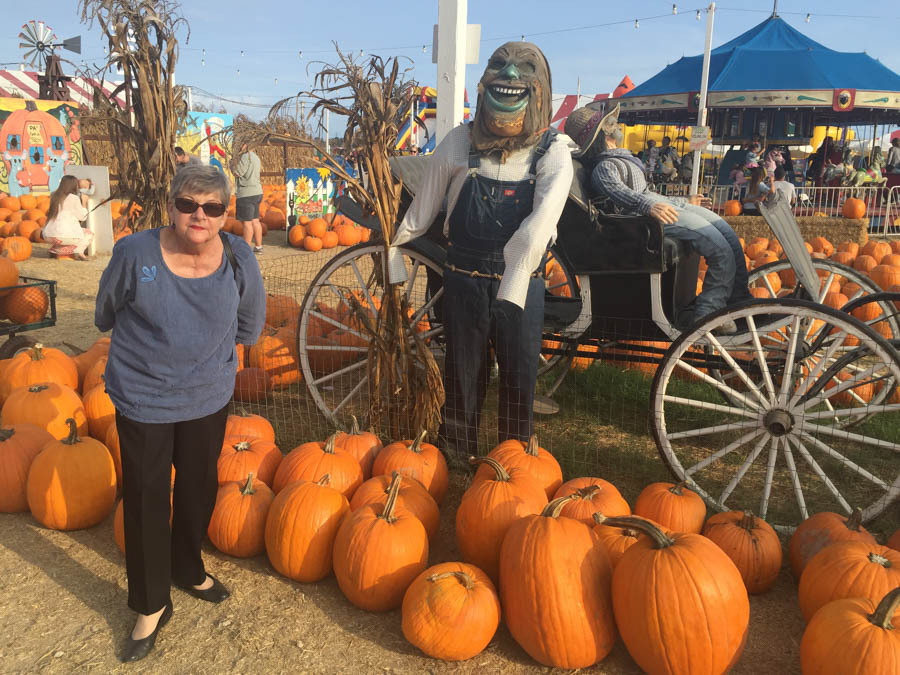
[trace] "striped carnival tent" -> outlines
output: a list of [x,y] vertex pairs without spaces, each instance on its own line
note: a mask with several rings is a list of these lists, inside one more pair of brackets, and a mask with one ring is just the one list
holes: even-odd
[[[15,70],[0,70],[0,97],[11,97],[33,99],[39,99],[39,85],[38,81],[39,73],[33,71]],[[92,107],[94,87],[101,86],[100,80],[78,77],[72,77],[68,84],[70,95],[72,102],[84,107]],[[109,96],[121,82],[103,81],[102,88]],[[124,94],[120,93],[115,100],[123,108],[126,104]]]

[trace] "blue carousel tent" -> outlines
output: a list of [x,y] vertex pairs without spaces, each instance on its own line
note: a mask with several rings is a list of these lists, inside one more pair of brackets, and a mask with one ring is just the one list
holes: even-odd
[[[900,76],[867,54],[835,51],[820,44],[796,30],[776,14],[748,31],[711,51],[708,104],[709,109],[752,109],[769,108],[812,109],[826,115],[832,123],[852,124],[900,118]],[[680,59],[621,97],[623,119],[636,116],[645,119],[650,117],[696,119],[696,95],[700,88],[703,57],[699,55]]]

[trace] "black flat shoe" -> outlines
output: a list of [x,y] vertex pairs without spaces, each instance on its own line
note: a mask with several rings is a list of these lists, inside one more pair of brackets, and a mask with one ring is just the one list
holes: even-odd
[[123,662],[132,662],[140,660],[147,656],[151,651],[155,645],[158,634],[163,626],[170,620],[173,612],[173,607],[171,603],[166,605],[164,610],[158,621],[156,628],[150,635],[145,638],[136,640],[128,636],[121,660]]
[[226,587],[210,574],[206,574],[211,578],[213,582],[212,586],[206,589],[199,590],[190,585],[183,585],[176,583],[175,585],[197,598],[212,603],[220,603],[229,597],[230,593]]

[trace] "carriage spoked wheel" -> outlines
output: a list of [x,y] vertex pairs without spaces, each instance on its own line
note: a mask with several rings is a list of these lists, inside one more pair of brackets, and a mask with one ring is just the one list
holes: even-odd
[[[836,296],[828,297],[838,284],[849,291],[844,295],[847,302],[840,307],[831,306],[851,314],[889,340],[900,338],[900,315],[890,298],[868,277],[850,267],[831,260],[813,258],[812,262],[820,278],[820,288],[811,294],[815,302],[825,304]],[[788,260],[782,260],[762,266],[749,273],[750,287],[765,289],[771,298],[796,291],[794,284],[785,282],[797,278],[792,272],[782,274],[792,268]],[[822,338],[823,323],[810,320],[805,327],[805,340],[812,341]],[[856,415],[841,418],[840,424],[846,428],[865,420],[867,415]],[[833,361],[846,351],[852,350],[856,344],[854,338],[849,337],[843,348],[830,357]],[[882,388],[869,403],[880,403],[888,394],[888,388]],[[859,398],[855,393],[851,393],[852,397]],[[856,286],[846,286],[849,282]],[[770,275],[777,274],[777,279]]]
[[[364,419],[368,409],[368,368],[369,334],[362,325],[366,317],[374,322],[384,294],[384,265],[383,244],[359,244],[340,253],[327,262],[314,278],[302,302],[297,331],[297,349],[304,380],[311,397],[324,416],[339,426],[349,421],[351,414]],[[408,306],[408,314],[412,328],[442,364],[443,358],[443,326],[437,316],[443,291],[441,282],[442,268],[436,262],[416,251],[400,247],[409,278],[399,288]]]
[[[775,301],[759,300],[713,315],[676,339],[658,368],[651,390],[651,425],[660,454],[675,477],[686,482],[716,510],[749,509],[781,529],[790,529],[817,510],[850,513],[854,507],[862,508],[865,521],[878,516],[900,493],[900,414],[900,395],[895,384],[900,381],[900,352],[881,335],[849,314],[811,302],[784,299]],[[747,329],[735,336],[717,335],[715,330],[730,320]],[[841,422],[848,418],[866,418],[849,431]],[[820,339],[807,339],[811,323],[819,325]]]

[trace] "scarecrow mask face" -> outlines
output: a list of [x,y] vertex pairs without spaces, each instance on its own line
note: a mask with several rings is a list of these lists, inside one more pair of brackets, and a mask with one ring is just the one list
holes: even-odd
[[522,42],[510,42],[501,46],[492,54],[479,84],[480,103],[476,114],[483,117],[486,130],[500,137],[530,136],[549,124],[550,110],[550,74],[545,57],[534,44]]

